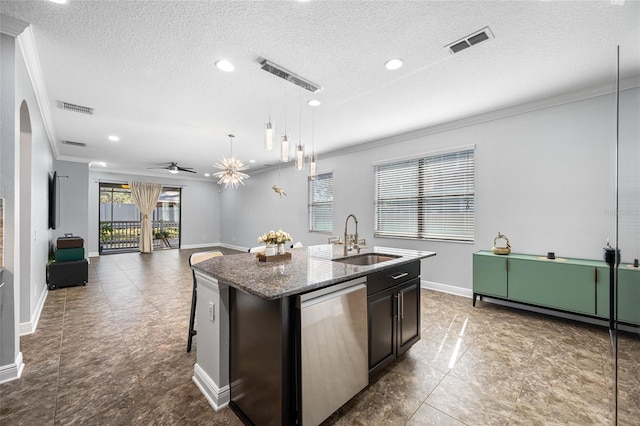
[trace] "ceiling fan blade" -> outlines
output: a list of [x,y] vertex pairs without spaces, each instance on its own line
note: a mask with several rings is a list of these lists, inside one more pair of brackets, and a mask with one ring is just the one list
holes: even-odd
[[182,167],[178,166],[176,162],[170,162],[168,166],[162,167],[150,167],[146,169],[166,169],[173,173],[177,173],[179,171],[187,172],[192,173],[197,173],[197,172],[190,170],[194,168],[190,167]]

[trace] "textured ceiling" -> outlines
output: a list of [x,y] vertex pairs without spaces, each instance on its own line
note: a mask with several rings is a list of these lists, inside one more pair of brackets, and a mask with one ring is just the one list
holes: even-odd
[[[315,109],[315,147],[320,154],[344,147],[556,95],[606,85],[614,82],[616,45],[622,50],[621,77],[628,78],[640,76],[640,2],[626,1],[622,6],[606,1],[450,1],[160,1],[71,1],[67,6],[43,1],[0,1],[0,13],[29,22],[42,73],[56,150],[61,159],[107,162],[107,171],[150,172],[147,168],[174,161],[203,173],[213,171],[212,164],[229,151],[228,133],[235,133],[234,153],[245,162],[254,158],[253,170],[278,161],[278,151],[263,151],[263,125],[269,115],[276,121],[277,134],[284,132],[286,95],[286,129],[296,142],[301,136],[308,149],[311,144],[311,108],[305,102],[313,96],[323,103]],[[260,69],[259,63],[264,57],[323,87],[315,96]],[[452,56],[444,46],[489,25],[495,38]],[[93,117],[57,108],[57,100],[95,108]],[[394,56],[404,59],[406,65],[397,71],[387,71],[382,64]],[[220,72],[213,64],[224,57],[237,67],[233,73]],[[85,148],[60,144],[63,139],[87,144]],[[115,144],[106,138],[113,133],[122,139]]]

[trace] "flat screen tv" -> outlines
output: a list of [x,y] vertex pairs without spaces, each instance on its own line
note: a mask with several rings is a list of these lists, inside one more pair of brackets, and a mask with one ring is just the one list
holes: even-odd
[[60,225],[59,194],[59,185],[57,173],[55,170],[49,177],[49,216],[49,228],[53,229],[57,229]]

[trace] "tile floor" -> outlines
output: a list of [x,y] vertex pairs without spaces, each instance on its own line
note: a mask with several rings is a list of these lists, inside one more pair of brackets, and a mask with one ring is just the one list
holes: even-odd
[[[198,336],[194,340],[194,351],[185,353],[192,284],[188,256],[196,250],[166,250],[147,255],[133,253],[104,256],[91,260],[88,286],[54,290],[48,296],[35,334],[21,337],[21,348],[26,366],[21,379],[0,385],[0,425],[47,425],[70,424],[110,425],[237,425],[242,424],[229,408],[214,412],[191,379]],[[552,318],[479,301],[475,309],[469,299],[423,290],[423,337],[409,352],[372,380],[371,384],[324,423],[340,425],[371,425],[594,424],[613,424],[613,368],[608,332],[603,328]],[[640,339],[626,334],[619,342],[619,424],[640,424]]]

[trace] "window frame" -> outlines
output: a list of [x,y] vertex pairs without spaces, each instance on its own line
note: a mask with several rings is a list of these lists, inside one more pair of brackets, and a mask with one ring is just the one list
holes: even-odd
[[374,237],[467,243],[475,243],[475,145],[373,163],[374,193]]
[[[333,209],[334,197],[333,188],[334,186],[333,171],[319,173],[314,177],[309,176],[307,188],[308,190],[308,224],[307,228],[308,232],[331,234],[333,233]],[[313,186],[323,179],[330,179],[330,183],[331,201],[318,201],[313,199],[315,188]],[[330,229],[315,229],[314,213],[318,211],[320,207],[325,207],[329,206],[330,212],[328,216],[328,220],[324,222]]]

